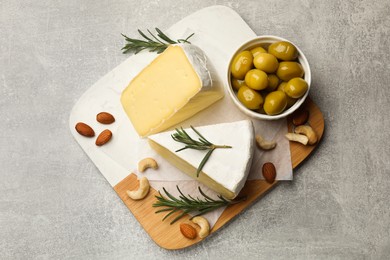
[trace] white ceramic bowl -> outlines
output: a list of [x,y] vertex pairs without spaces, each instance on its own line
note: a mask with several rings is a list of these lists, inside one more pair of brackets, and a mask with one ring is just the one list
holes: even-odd
[[[233,54],[230,59],[227,71],[228,91],[232,99],[237,107],[246,114],[251,117],[256,119],[267,120],[275,120],[283,118],[297,110],[305,100],[310,90],[311,78],[311,73],[309,64],[303,52],[299,49],[297,45],[283,38],[275,36],[269,35],[259,36],[242,44]],[[302,66],[304,70],[304,78],[308,85],[308,89],[303,97],[297,100],[297,102],[291,107],[280,114],[274,115],[270,115],[258,113],[247,108],[238,100],[237,95],[232,86],[231,81],[231,64],[233,59],[236,55],[242,51],[250,49],[254,47],[260,46],[268,50],[268,45],[278,41],[286,41],[290,42],[297,48],[298,54],[298,61]]]

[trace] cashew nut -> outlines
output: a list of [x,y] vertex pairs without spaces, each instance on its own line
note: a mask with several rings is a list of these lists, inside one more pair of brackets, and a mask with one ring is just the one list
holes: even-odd
[[138,169],[140,172],[144,172],[145,170],[149,168],[158,169],[158,165],[156,161],[152,158],[145,158],[140,161],[139,161],[138,165]]
[[148,179],[146,177],[142,177],[139,182],[139,186],[138,190],[134,190],[134,191],[127,190],[126,192],[129,197],[134,200],[140,200],[144,198],[145,198],[149,191],[150,187]]
[[276,142],[272,141],[270,141],[264,140],[262,136],[258,135],[256,135],[256,142],[259,148],[263,149],[264,150],[270,150],[274,148],[275,148],[276,144]]
[[204,238],[208,236],[210,231],[210,227],[209,223],[206,218],[199,216],[192,218],[192,222],[199,225],[200,226],[200,230],[198,234],[200,238]]
[[308,141],[308,137],[307,136],[293,133],[287,133],[285,136],[288,140],[298,142],[304,145],[307,145]]
[[296,127],[294,131],[298,134],[302,134],[306,136],[308,139],[308,144],[311,145],[315,144],[317,141],[317,136],[313,129],[309,126],[307,125],[302,125],[297,127]]

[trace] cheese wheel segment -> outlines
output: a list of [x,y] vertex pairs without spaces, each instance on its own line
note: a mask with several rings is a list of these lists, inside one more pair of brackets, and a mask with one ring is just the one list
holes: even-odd
[[212,86],[212,82],[209,71],[207,69],[207,59],[203,52],[197,47],[189,44],[184,45],[171,45],[161,54],[156,58],[132,80],[126,89],[122,92],[121,99],[122,106],[132,123],[135,129],[141,137],[160,132],[192,116],[223,97],[223,92],[219,89]]
[[[248,176],[251,167],[254,149],[254,129],[251,120],[244,120],[235,122],[196,127],[196,130],[202,134],[207,140],[217,145],[228,145],[233,147],[228,149],[215,149],[198,176],[197,175],[197,168],[207,152],[202,150],[188,149],[176,152],[185,146],[184,144],[173,140],[172,135],[176,131],[170,131],[148,136],[150,146],[165,159],[184,173],[212,189],[226,198],[231,199],[235,198],[243,187]],[[199,136],[191,129],[184,129],[193,139],[197,140]]]

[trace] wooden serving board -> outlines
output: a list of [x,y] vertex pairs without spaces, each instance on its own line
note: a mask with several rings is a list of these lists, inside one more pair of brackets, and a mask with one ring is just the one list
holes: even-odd
[[[179,223],[170,226],[169,220],[161,222],[162,214],[155,214],[155,208],[151,208],[157,193],[153,188],[143,201],[131,201],[124,191],[138,188],[138,183],[136,175],[130,173],[134,171],[142,151],[149,157],[158,156],[147,144],[147,140],[139,138],[123,109],[119,101],[121,92],[136,75],[155,58],[156,54],[145,52],[135,55],[131,56],[91,86],[80,98],[73,108],[69,120],[70,130],[75,139],[117,193],[154,241],[160,246],[167,249],[180,249],[199,243],[201,239],[190,240],[183,238],[179,230]],[[215,85],[223,87],[227,85],[226,71],[230,56],[242,43],[254,38],[256,34],[234,10],[223,6],[211,6],[198,11],[184,18],[168,29],[166,33],[176,39],[195,33],[191,40],[192,44],[196,45],[204,51],[210,62],[212,69],[213,81]],[[206,109],[191,119],[197,125],[206,125],[246,119],[248,118],[239,112],[224,90],[226,97],[215,103],[211,109]],[[241,194],[249,196],[246,201],[230,207],[226,208],[213,227],[212,233],[215,232],[266,192],[277,184],[272,185],[260,180],[252,180],[247,182]],[[76,122],[84,122],[90,125],[97,134],[107,128],[113,132],[113,137],[111,141],[102,147],[96,147],[94,139],[83,137],[76,132],[75,128]],[[323,118],[320,111],[312,101],[308,100],[305,105],[311,112],[310,123],[321,138],[324,126]],[[312,152],[315,147],[306,147],[299,144],[291,144],[292,167],[296,167]],[[115,117],[115,123],[110,125],[103,125],[98,123],[95,118],[96,114],[103,111],[111,112]],[[159,167],[165,171],[169,169],[171,181],[180,181],[180,177],[173,175],[178,170],[167,162],[159,161]],[[151,176],[150,180],[159,180],[156,176]],[[229,111],[229,120],[226,119],[226,111]],[[184,221],[189,221],[189,216],[185,216]],[[254,122],[261,126],[263,122]],[[290,131],[291,127],[290,120],[288,120]]]
[[[126,190],[133,190],[138,188],[138,182],[136,174],[130,174],[113,188],[122,200],[156,244],[163,248],[172,250],[186,248],[202,241],[199,237],[193,240],[185,239],[179,229],[180,223],[186,222],[190,222],[190,216],[188,215],[172,225],[169,224],[171,218],[173,219],[176,215],[171,216],[163,222],[161,214],[155,214],[156,209],[151,206],[156,201],[155,197],[159,193],[152,188],[146,198],[140,201],[131,200],[126,194]],[[215,233],[220,228],[278,184],[277,180],[272,185],[263,180],[251,180],[247,181],[239,196],[247,196],[246,200],[240,203],[227,207],[218,220],[210,232]],[[302,106],[310,112],[309,123],[312,127],[318,136],[320,141],[324,131],[324,119],[320,110],[309,97]],[[290,142],[291,159],[293,168],[295,168],[307,158],[315,149],[319,142],[314,146],[305,146],[298,143]],[[293,130],[292,118],[290,116],[287,121],[289,132]]]

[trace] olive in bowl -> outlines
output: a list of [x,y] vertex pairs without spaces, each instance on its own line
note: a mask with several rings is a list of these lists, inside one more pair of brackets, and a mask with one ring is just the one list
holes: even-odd
[[299,48],[293,43],[280,37],[274,36],[259,36],[241,45],[234,53],[230,59],[227,70],[228,92],[234,103],[239,109],[249,116],[257,119],[268,120],[275,120],[283,118],[292,113],[300,107],[308,95],[310,89],[311,75],[309,64],[305,56]]

